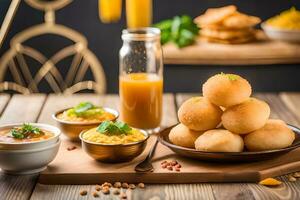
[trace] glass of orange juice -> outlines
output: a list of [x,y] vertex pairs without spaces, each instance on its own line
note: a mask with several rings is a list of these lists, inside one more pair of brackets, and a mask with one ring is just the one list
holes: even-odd
[[122,32],[123,45],[120,51],[120,63],[119,82],[120,108],[121,119],[133,127],[143,129],[150,131],[157,131],[160,126],[162,115],[163,78],[163,72],[162,51],[160,41],[160,33],[159,29],[153,28],[140,28],[136,29],[127,29]]
[[152,0],[126,0],[126,11],[127,27],[129,28],[133,28],[148,27],[151,25],[152,21]]
[[109,23],[116,22],[121,18],[122,8],[122,0],[98,0],[99,16],[102,22],[105,23]]

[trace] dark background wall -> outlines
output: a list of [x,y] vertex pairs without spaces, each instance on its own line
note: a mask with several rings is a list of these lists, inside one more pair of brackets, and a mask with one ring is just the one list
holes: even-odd
[[[105,24],[101,23],[98,17],[98,0],[74,0],[71,4],[56,12],[56,21],[72,28],[80,32],[88,38],[89,43],[89,47],[96,55],[103,65],[107,78],[108,92],[112,93],[118,91],[118,52],[122,44],[120,37],[121,31],[126,27],[125,18],[125,13],[123,8],[122,18],[118,23],[110,24]],[[296,65],[280,65],[258,66],[238,66],[234,67],[226,66],[185,66],[165,65],[165,91],[170,92],[194,92],[200,90],[200,84],[213,74],[221,71],[226,72],[234,72],[242,74],[250,80],[257,91],[276,91],[287,90],[291,91],[300,90],[300,80],[298,77],[300,74],[300,66]],[[218,7],[231,4],[238,6],[239,10],[246,13],[259,16],[264,20],[279,13],[281,11],[289,8],[295,6],[300,9],[300,0],[196,0],[154,0],[154,23],[163,19],[172,17],[175,15],[188,14],[194,17],[202,13],[209,7]],[[10,39],[14,35],[27,27],[43,22],[43,12],[36,10],[32,8],[22,1],[9,33],[0,51],[0,56],[8,49]],[[58,46],[69,44],[60,38],[49,36],[38,40],[30,41],[31,45],[43,50],[44,54],[49,57],[58,50]],[[3,16],[10,0],[0,0],[0,15]]]

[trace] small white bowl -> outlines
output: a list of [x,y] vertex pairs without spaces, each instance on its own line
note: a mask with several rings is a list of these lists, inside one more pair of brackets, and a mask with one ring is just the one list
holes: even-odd
[[[35,123],[30,123],[30,124],[39,128],[45,130],[52,132],[54,135],[54,136],[46,140],[37,141],[33,142],[11,143],[3,142],[0,141],[0,150],[29,150],[46,147],[50,145],[55,144],[58,140],[61,133],[60,129],[57,128],[57,127],[45,124]],[[13,128],[22,126],[23,123],[17,123],[13,124],[9,124],[1,125],[0,127],[0,131]]]
[[282,29],[274,27],[273,27],[269,25],[264,22],[264,23],[261,24],[261,26],[265,33],[270,39],[284,41],[289,42],[293,42],[297,43],[300,42],[300,30],[294,30]]
[[21,175],[37,173],[44,170],[47,166],[56,156],[58,152],[61,141],[59,139],[56,143],[49,145],[46,147],[41,148],[37,149],[25,150],[0,150],[0,167],[4,173],[17,175]]

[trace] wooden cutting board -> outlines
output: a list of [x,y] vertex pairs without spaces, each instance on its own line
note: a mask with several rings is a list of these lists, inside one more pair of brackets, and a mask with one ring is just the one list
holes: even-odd
[[[75,144],[77,148],[72,151],[68,151],[67,148],[74,145],[74,143],[69,142],[66,138],[62,138],[62,143],[58,155],[54,161],[49,165],[47,169],[40,174],[39,182],[45,184],[98,184],[106,181],[111,182],[119,181],[137,183],[137,182],[152,183],[189,183],[212,182],[257,182],[265,178],[282,175],[300,170],[300,148],[275,159],[261,162],[243,163],[233,163],[231,164],[202,162],[189,159],[178,156],[166,147],[159,143],[153,160],[154,171],[149,173],[136,173],[134,170],[135,165],[140,162],[144,158],[155,141],[155,137],[151,135],[146,149],[141,156],[130,162],[117,164],[106,164],[98,162],[89,157],[86,153],[81,150],[80,144]],[[164,160],[177,160],[182,166],[181,172],[169,171],[160,167],[160,163]]]
[[208,43],[200,40],[194,45],[190,46],[180,49],[174,45],[170,43],[163,46],[164,60],[164,64],[173,64],[212,65],[250,65],[279,64],[296,63],[300,63],[300,43],[290,43],[279,41],[269,40],[262,31],[258,31],[257,35],[258,41],[245,44],[233,44],[235,45],[226,44]]

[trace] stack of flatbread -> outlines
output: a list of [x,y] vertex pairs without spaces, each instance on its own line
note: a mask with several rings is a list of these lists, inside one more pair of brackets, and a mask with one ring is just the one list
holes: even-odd
[[195,18],[195,23],[201,28],[200,32],[201,38],[209,42],[223,43],[228,44],[235,44],[246,43],[255,40],[255,31],[254,26],[261,22],[260,18],[253,16],[251,16],[238,12],[236,6],[232,5],[219,8],[212,8],[208,9],[204,14]]

